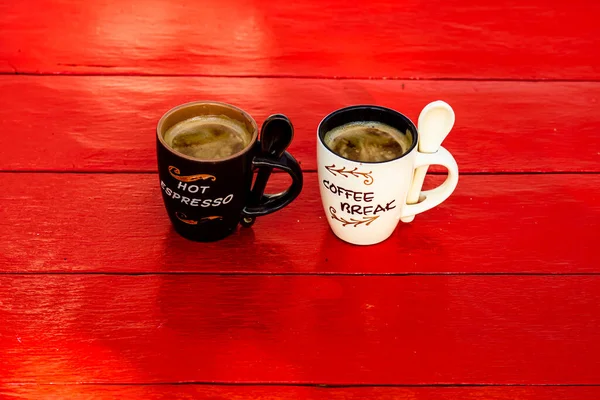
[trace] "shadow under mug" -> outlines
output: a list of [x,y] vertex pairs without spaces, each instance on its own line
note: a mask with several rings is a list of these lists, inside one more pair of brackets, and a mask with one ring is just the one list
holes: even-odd
[[[157,154],[158,172],[163,201],[168,215],[176,231],[185,238],[196,241],[213,241],[221,239],[235,231],[238,223],[275,212],[289,204],[300,194],[303,184],[302,172],[298,163],[286,150],[281,157],[274,158],[268,154],[262,154],[258,138],[258,127],[251,115],[236,107],[225,103],[209,101],[197,101],[183,104],[171,109],[162,116],[157,125]],[[241,151],[226,158],[214,160],[204,160],[191,157],[176,151],[167,145],[163,137],[168,129],[182,121],[201,115],[216,115],[225,116],[243,123],[246,129],[251,135],[250,143]],[[252,195],[252,184],[254,171],[261,168],[269,170],[274,168],[282,170],[291,176],[292,182],[288,189],[282,193],[270,195],[261,193]],[[287,118],[279,114],[275,117],[288,122],[291,130],[291,124]],[[267,126],[268,118],[263,127]]]
[[[418,134],[417,129],[410,119],[395,110],[375,105],[356,105],[337,110],[326,116],[321,122],[317,130],[317,157],[319,188],[323,207],[330,227],[337,237],[352,244],[367,245],[378,243],[390,237],[402,217],[416,215],[439,205],[451,195],[458,183],[458,167],[452,155],[442,147],[435,153],[422,153],[418,151]],[[350,160],[335,153],[325,145],[325,134],[335,128],[351,122],[370,121],[383,123],[411,136],[411,146],[405,153],[389,161],[373,162],[362,162]],[[420,192],[424,200],[416,204],[407,204],[406,200],[416,168],[429,165],[442,165],[448,169],[448,176],[444,183],[434,189]]]

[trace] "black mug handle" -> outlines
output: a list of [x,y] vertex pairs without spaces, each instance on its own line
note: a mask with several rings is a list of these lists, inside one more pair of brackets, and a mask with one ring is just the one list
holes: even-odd
[[[287,151],[277,160],[261,157],[255,157],[252,163],[254,169],[259,169],[266,168],[270,169],[277,168],[289,174],[292,179],[290,187],[284,192],[277,194],[263,194],[256,204],[244,207],[242,211],[242,218],[241,222],[242,226],[249,227],[254,223],[255,217],[266,215],[279,210],[291,203],[301,192],[303,185],[303,178],[301,169],[297,161]],[[263,184],[266,186],[266,182],[260,183],[258,181],[254,184]]]

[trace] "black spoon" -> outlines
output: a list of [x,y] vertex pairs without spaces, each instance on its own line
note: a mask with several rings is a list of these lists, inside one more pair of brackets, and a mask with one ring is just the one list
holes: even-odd
[[[293,126],[291,122],[285,115],[279,114],[275,114],[268,117],[263,123],[260,134],[260,145],[261,147],[260,156],[274,160],[279,160],[291,142],[293,137]],[[250,206],[255,206],[259,204],[261,200],[269,178],[272,171],[272,167],[261,167],[258,171],[257,177],[253,188],[250,195]],[[253,225],[255,221],[255,217],[244,217],[241,222],[242,227],[249,227]]]

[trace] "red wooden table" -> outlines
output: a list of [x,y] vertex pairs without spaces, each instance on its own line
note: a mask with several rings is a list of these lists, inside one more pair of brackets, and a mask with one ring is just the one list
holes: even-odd
[[[254,0],[190,1],[149,0],[39,1],[26,0],[0,3],[0,398],[419,399],[600,399],[600,113],[599,2],[531,0],[483,3],[470,0],[350,2],[339,0],[272,2]],[[174,233],[164,211],[156,175],[154,130],[161,113],[180,103],[199,99],[221,100],[246,109],[261,123],[268,114],[281,112],[291,117],[297,133],[289,151],[301,162],[306,176],[303,193],[291,206],[218,243],[189,243]],[[366,248],[344,244],[331,233],[321,209],[316,179],[315,128],[322,117],[337,108],[358,103],[376,103],[402,111],[415,121],[422,106],[438,98],[449,102],[457,114],[456,126],[444,144],[455,156],[462,171],[458,189],[444,204],[399,227],[387,242]],[[286,186],[286,178],[278,173],[270,184],[271,191]],[[435,169],[429,185],[444,179]]]

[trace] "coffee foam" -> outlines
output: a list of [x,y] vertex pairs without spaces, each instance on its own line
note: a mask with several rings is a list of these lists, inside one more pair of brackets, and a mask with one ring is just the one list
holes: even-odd
[[245,125],[241,122],[223,115],[201,115],[179,122],[167,130],[163,137],[167,145],[177,151],[189,156],[200,159],[222,159],[238,153],[247,147],[251,141],[251,135],[247,130]]
[[[324,139],[325,145],[337,154],[356,161],[374,162],[387,161],[396,158],[410,150],[413,140],[412,134],[409,129],[405,134],[395,128],[383,123],[374,121],[357,121],[345,124],[335,128],[325,134]],[[355,141],[361,149],[351,152],[346,144]],[[396,142],[398,146],[383,146],[382,139],[392,143]]]

